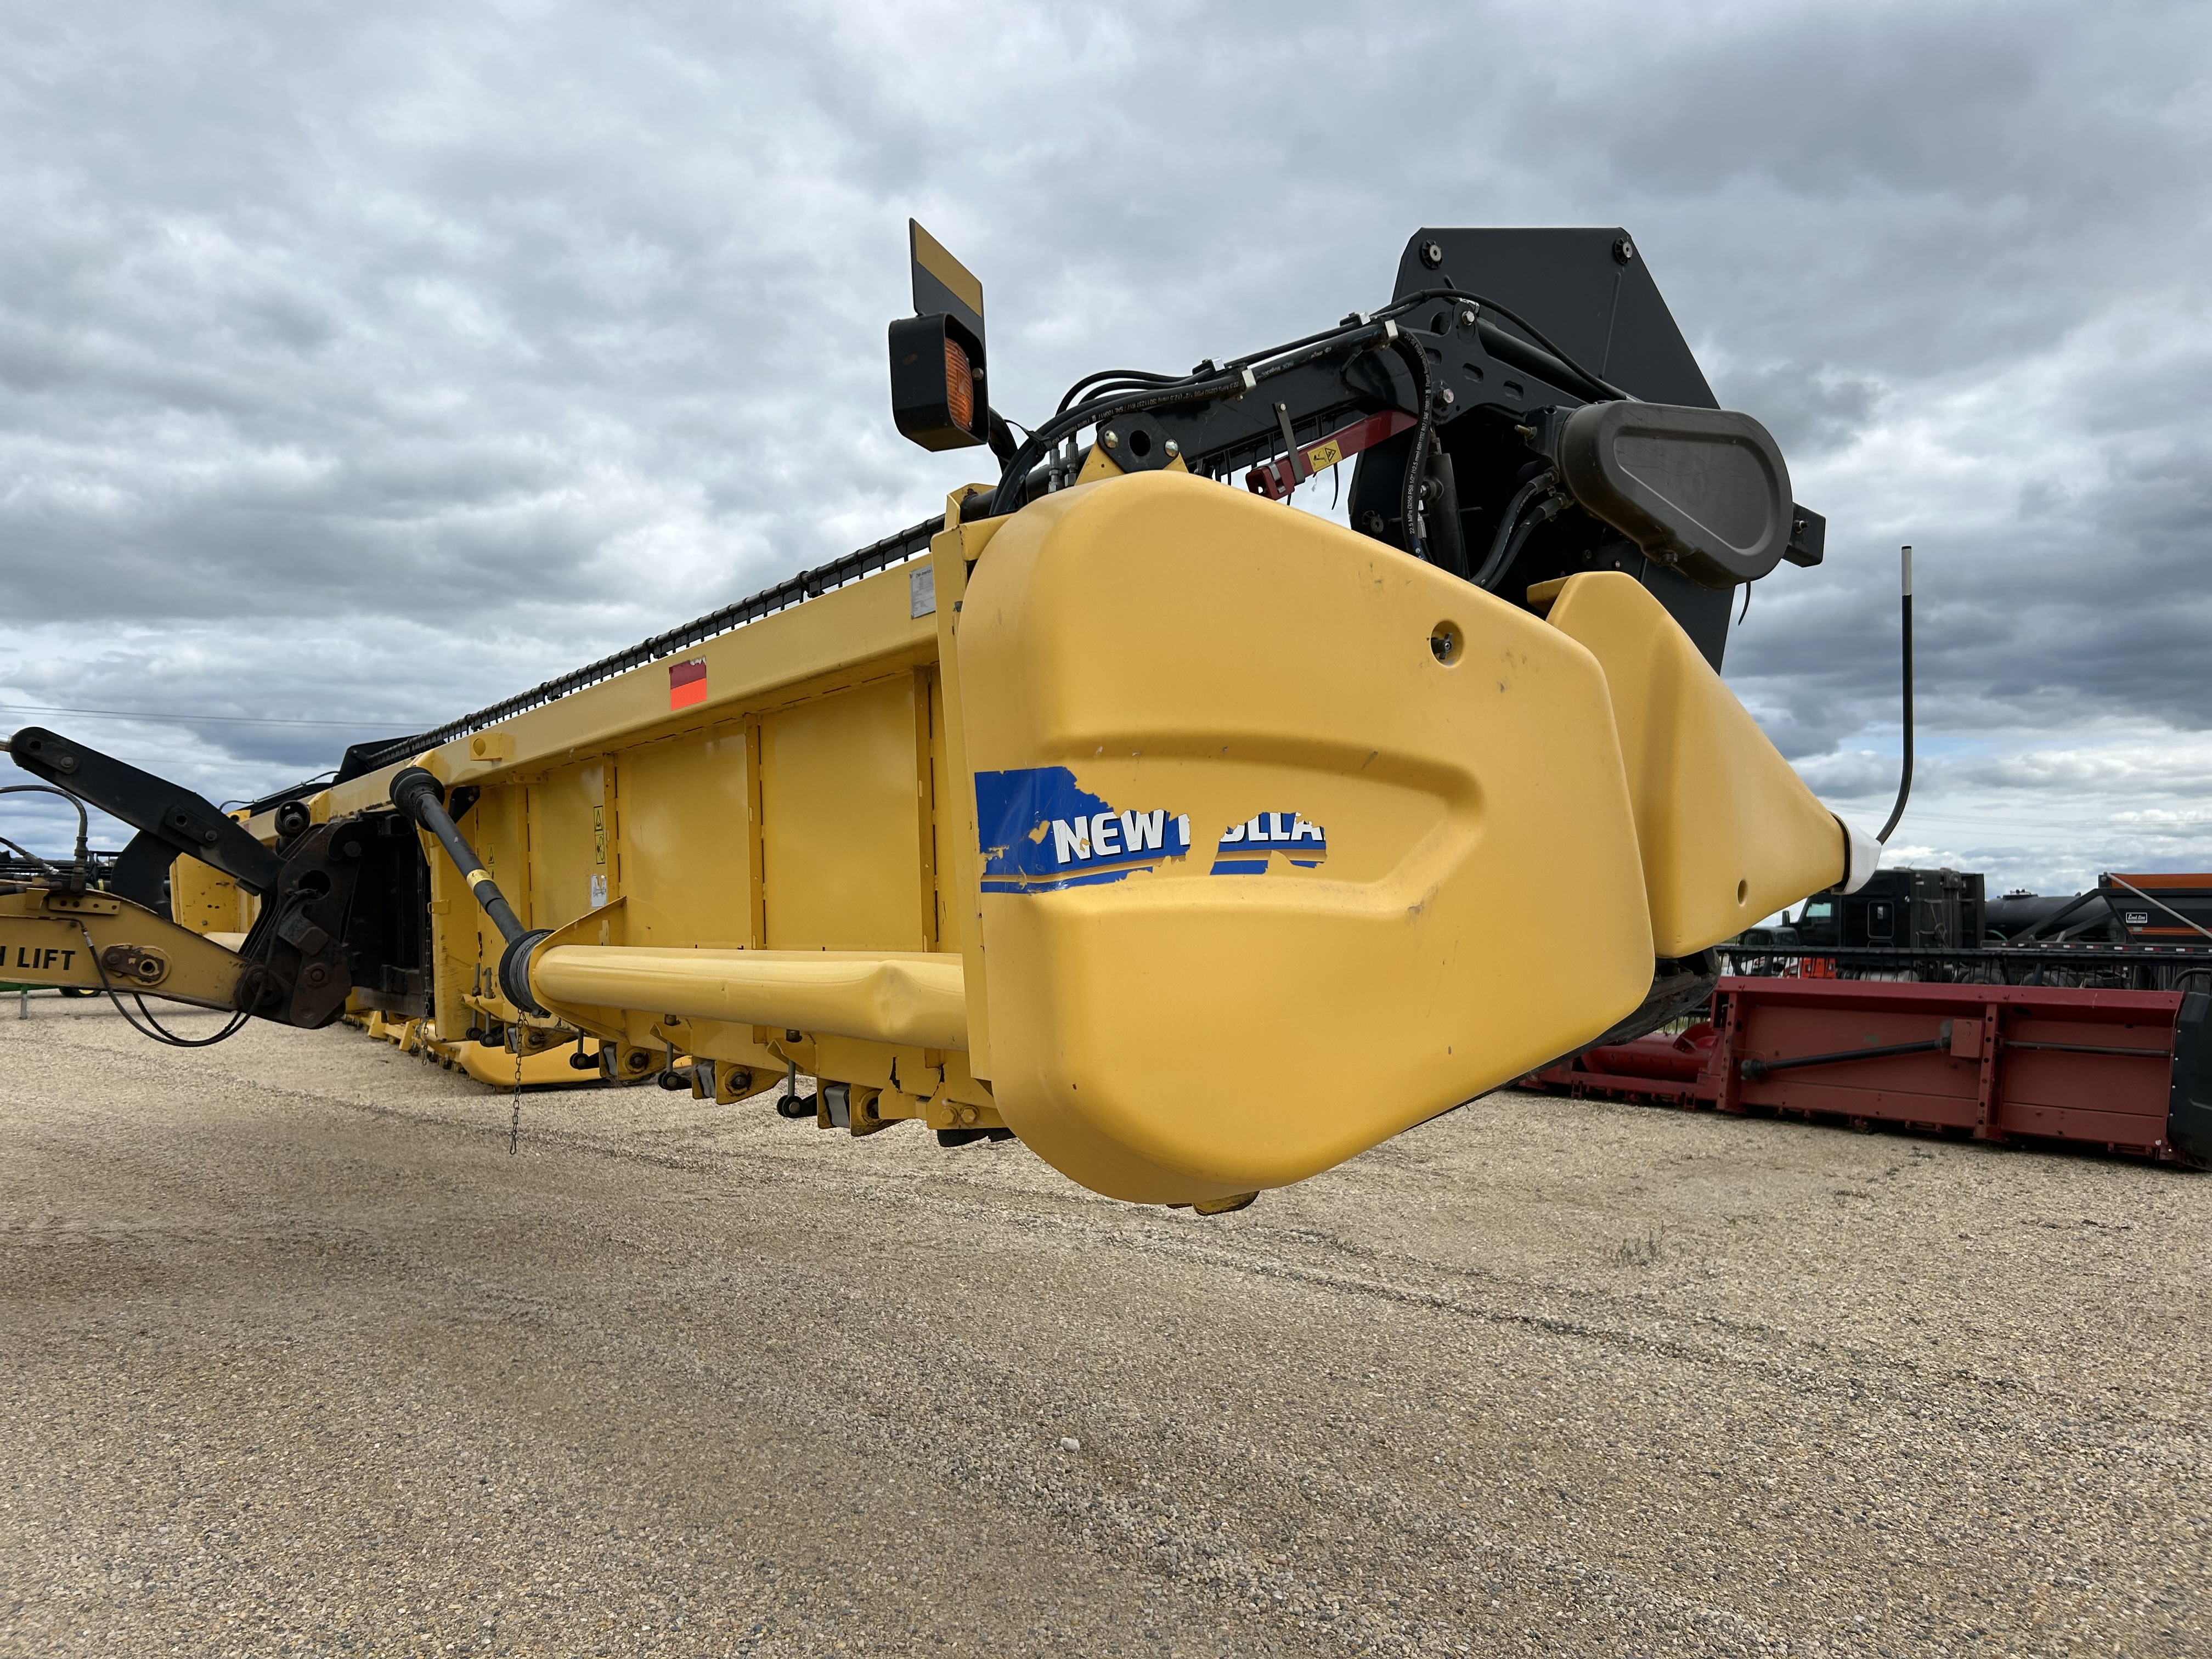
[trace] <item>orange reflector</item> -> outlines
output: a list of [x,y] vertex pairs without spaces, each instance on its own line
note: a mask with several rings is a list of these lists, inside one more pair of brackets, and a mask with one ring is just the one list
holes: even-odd
[[972,431],[974,428],[974,376],[968,356],[957,342],[948,337],[945,343],[947,404],[953,423],[964,430]]

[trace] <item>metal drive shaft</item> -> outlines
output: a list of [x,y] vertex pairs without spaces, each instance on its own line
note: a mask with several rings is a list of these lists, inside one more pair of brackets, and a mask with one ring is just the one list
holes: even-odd
[[446,809],[443,787],[431,773],[419,767],[406,767],[394,775],[387,792],[392,805],[435,836],[505,943],[496,975],[501,990],[518,1009],[541,1015],[548,1012],[533,997],[528,981],[529,959],[537,945],[550,936],[550,930],[527,931]]

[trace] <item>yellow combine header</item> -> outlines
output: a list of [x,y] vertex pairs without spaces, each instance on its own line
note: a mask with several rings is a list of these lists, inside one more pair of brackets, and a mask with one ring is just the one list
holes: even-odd
[[[945,289],[959,307],[894,326],[892,378],[901,423],[933,447],[992,441],[1001,476],[954,495],[941,520],[615,665],[350,766],[341,781],[268,801],[241,823],[50,732],[16,733],[17,763],[174,848],[169,910],[52,881],[0,895],[9,975],[184,999],[314,1026],[352,1010],[486,1077],[661,1076],[724,1102],[776,1094],[781,1111],[860,1134],[916,1119],[950,1141],[1009,1130],[1072,1178],[1119,1198],[1220,1210],[1314,1173],[1548,1060],[1663,1020],[1707,982],[1709,946],[1871,863],[1759,733],[1693,635],[1757,564],[1820,550],[1763,428],[1705,406],[1636,401],[1516,314],[1433,276],[1438,239],[1508,233],[1423,233],[1407,252],[1416,298],[1267,356],[1144,381],[1098,378],[1020,443],[987,410],[981,289],[947,283],[943,248],[917,241],[917,300]],[[1272,499],[1332,446],[1361,463],[1349,528]],[[1589,239],[1627,293],[1618,233],[1511,233]],[[1593,408],[1627,436],[1590,435]]]

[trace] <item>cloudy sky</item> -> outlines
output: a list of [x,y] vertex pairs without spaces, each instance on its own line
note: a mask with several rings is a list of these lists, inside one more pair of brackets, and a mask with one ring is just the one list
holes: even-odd
[[[883,328],[907,309],[904,222],[918,216],[986,281],[996,403],[1019,421],[1096,367],[1178,368],[1302,332],[1386,298],[1404,240],[1421,224],[1625,224],[1721,395],[1782,438],[1799,497],[1829,516],[1829,562],[1762,583],[1728,653],[1730,681],[1832,805],[1878,824],[1896,779],[1896,547],[1918,549],[1922,779],[1891,861],[1946,862],[2046,890],[2071,890],[2101,870],[2212,868],[2211,320],[2206,313],[2212,7],[1847,3],[1042,7],[199,6],[9,8],[0,118],[0,705],[233,799],[322,770],[346,742],[429,726],[915,521],[976,465],[903,444],[888,420]],[[13,817],[58,846],[58,817]]]

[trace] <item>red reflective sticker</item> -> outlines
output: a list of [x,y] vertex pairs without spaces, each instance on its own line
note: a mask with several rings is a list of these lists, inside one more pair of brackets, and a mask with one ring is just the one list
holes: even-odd
[[692,659],[672,665],[669,671],[670,690],[669,699],[671,709],[685,708],[704,702],[708,694],[706,663],[700,659]]

